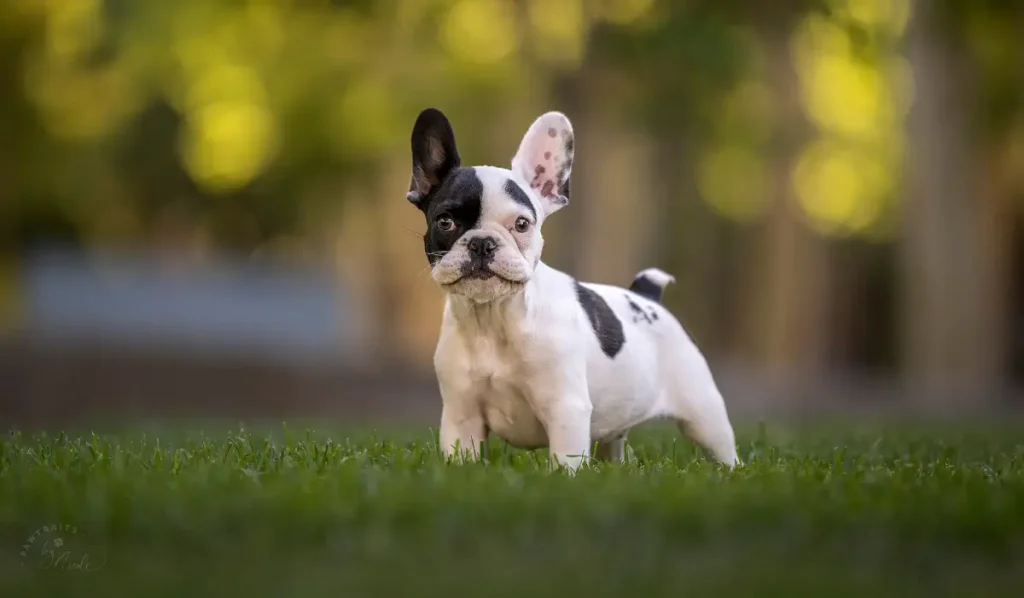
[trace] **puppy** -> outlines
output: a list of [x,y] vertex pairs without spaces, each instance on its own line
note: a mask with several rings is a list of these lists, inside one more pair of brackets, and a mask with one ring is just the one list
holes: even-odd
[[569,203],[569,182],[574,153],[574,133],[568,117],[556,111],[541,115],[528,129],[508,169],[490,166],[462,167],[452,127],[441,111],[426,108],[419,116],[411,133],[412,175],[408,198],[426,217],[424,248],[433,278],[448,295],[434,363],[443,403],[438,441],[446,456],[479,457],[481,444],[491,432],[519,448],[549,447],[553,462],[574,471],[590,458],[593,445],[598,459],[622,462],[628,429],[647,420],[666,417],[677,421],[681,431],[729,467],[738,463],[734,434],[727,411],[704,357],[679,323],[660,303],[662,290],[673,278],[658,269],[640,272],[629,289],[582,282],[541,262],[543,221]]

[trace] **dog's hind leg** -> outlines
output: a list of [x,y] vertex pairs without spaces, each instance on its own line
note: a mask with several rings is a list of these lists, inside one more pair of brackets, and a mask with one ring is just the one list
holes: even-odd
[[723,415],[710,418],[695,418],[688,420],[677,419],[678,426],[683,434],[710,452],[714,458],[722,463],[731,467],[740,464],[736,448],[733,430],[727,418]]
[[705,449],[717,460],[731,467],[740,463],[737,453],[734,433],[725,404],[704,358],[691,342],[677,359],[669,379],[670,387],[666,389],[666,404],[669,416],[676,421],[683,434]]
[[624,433],[616,437],[603,441],[598,441],[594,457],[599,460],[616,463],[622,463],[625,459],[625,450],[626,434]]

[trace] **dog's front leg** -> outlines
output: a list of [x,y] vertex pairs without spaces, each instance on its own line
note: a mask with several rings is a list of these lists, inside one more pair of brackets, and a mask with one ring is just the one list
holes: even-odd
[[442,397],[443,405],[439,433],[439,442],[443,455],[449,460],[455,457],[470,459],[480,459],[480,444],[485,442],[487,433],[486,423],[478,400],[468,376],[463,372],[442,370],[438,370],[439,388]]
[[440,450],[447,460],[458,459],[480,459],[480,445],[486,441],[487,429],[480,402],[480,390],[474,383],[470,372],[465,365],[468,361],[464,347],[455,341],[443,329],[435,359],[435,368],[443,405],[439,433]]
[[588,397],[563,397],[553,409],[549,410],[545,422],[549,440],[549,452],[555,463],[568,469],[570,473],[575,473],[583,463],[589,460],[591,416],[592,408]]
[[592,407],[586,387],[586,380],[558,380],[549,385],[539,385],[534,392],[534,407],[546,430],[548,436],[550,456],[554,464],[563,466],[571,473],[575,473],[581,465],[589,460],[591,433],[591,419]]
[[481,414],[468,412],[459,405],[447,405],[443,407],[439,433],[439,440],[443,455],[448,459],[455,457],[466,459],[480,459],[480,444],[486,440],[486,426]]

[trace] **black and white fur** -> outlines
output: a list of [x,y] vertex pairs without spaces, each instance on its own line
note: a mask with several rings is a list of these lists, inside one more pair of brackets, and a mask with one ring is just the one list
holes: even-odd
[[621,462],[628,429],[645,421],[666,416],[677,421],[682,431],[726,465],[738,464],[734,435],[724,402],[704,358],[680,324],[659,302],[662,290],[673,278],[656,268],[640,272],[629,289],[578,281],[540,261],[544,241],[540,230],[546,218],[569,203],[569,182],[574,153],[574,137],[570,121],[560,112],[543,113],[528,129],[508,169],[490,166],[462,167],[451,124],[438,109],[426,109],[419,115],[412,133],[413,172],[408,198],[426,217],[425,251],[434,279],[448,295],[434,362],[443,401],[439,440],[445,455],[479,456],[479,446],[491,432],[520,448],[548,447],[554,461],[574,471],[589,458],[596,442],[596,457]]

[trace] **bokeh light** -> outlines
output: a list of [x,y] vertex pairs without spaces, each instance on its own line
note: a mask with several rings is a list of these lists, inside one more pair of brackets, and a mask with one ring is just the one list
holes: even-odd
[[753,220],[763,212],[769,191],[770,180],[763,158],[753,151],[741,146],[719,148],[706,156],[698,163],[698,188],[702,196],[716,212],[731,219],[743,222]]
[[545,0],[529,0],[527,7],[533,36],[530,41],[532,53],[542,61],[557,65],[576,67],[583,59],[587,23],[584,13],[583,0],[563,0],[559,2],[552,2]]
[[480,65],[492,64],[512,54],[519,46],[519,35],[513,8],[509,3],[498,0],[458,0],[452,7],[442,25],[440,34],[445,46],[452,55],[464,63]]
[[394,140],[403,138],[405,122],[400,122],[397,107],[388,86],[380,80],[371,76],[354,83],[342,93],[335,105],[329,121],[330,132],[336,151],[360,155],[365,159],[369,157],[380,155],[384,149],[393,147],[398,143]]
[[270,113],[264,106],[252,101],[234,100],[222,100],[208,103],[189,113],[186,127],[181,143],[181,150],[184,162],[189,172],[200,185],[212,192],[232,191],[252,181],[272,156],[276,141],[276,126]]
[[898,54],[883,47],[867,53],[856,49],[849,27],[851,23],[869,30],[888,41],[868,41],[875,44],[893,44],[904,32],[909,14],[909,4],[904,0],[890,3],[871,0],[834,0],[830,15],[814,14],[806,16],[796,29],[791,41],[794,64],[797,69],[804,109],[818,133],[805,147],[793,171],[793,184],[799,202],[815,229],[825,234],[859,234],[868,232],[886,212],[885,206],[894,199],[893,190],[901,167],[901,124],[910,105],[913,86],[911,69]]
[[[343,247],[361,293],[404,323],[383,335],[426,352],[435,340],[434,311],[413,297],[428,292],[421,259],[404,246],[377,248],[366,231],[384,222],[413,246],[422,243],[422,216],[401,200],[409,180],[409,126],[424,106],[438,106],[451,116],[465,162],[506,164],[528,123],[545,110],[565,110],[578,131],[573,206],[545,228],[546,259],[586,279],[626,280],[641,266],[657,264],[679,275],[678,292],[665,297],[691,309],[697,337],[733,341],[751,355],[787,352],[806,337],[785,313],[789,299],[809,289],[861,284],[843,272],[823,276],[835,257],[823,247],[875,252],[843,263],[879,285],[903,284],[903,278],[873,270],[901,236],[914,237],[921,173],[954,152],[925,152],[923,139],[970,140],[963,168],[986,208],[1007,196],[1018,202],[1024,189],[1024,123],[1017,3],[912,3],[908,0],[843,0],[775,5],[704,0],[388,0],[359,2],[12,0],[0,9],[0,76],[9,92],[0,101],[8,148],[0,161],[0,259],[0,304],[11,305],[18,274],[10,256],[45,239],[60,239],[87,253],[107,246],[178,251],[191,258],[225,251],[258,258],[281,254],[315,262]],[[958,83],[962,96],[938,103],[932,90],[945,76]],[[962,109],[948,136],[934,116]],[[602,241],[611,228],[621,229],[623,250]],[[926,107],[905,123],[915,101]],[[796,262],[804,248],[822,253]],[[738,312],[759,322],[734,324]],[[824,313],[849,307],[815,304]]]

